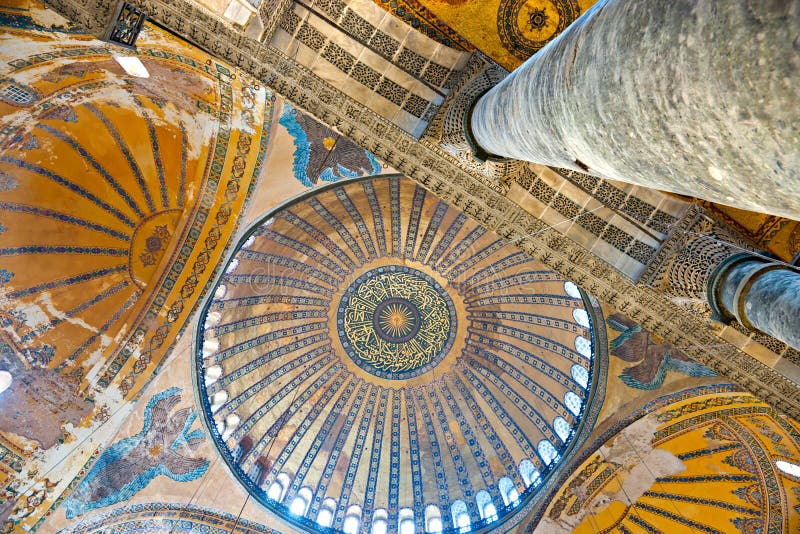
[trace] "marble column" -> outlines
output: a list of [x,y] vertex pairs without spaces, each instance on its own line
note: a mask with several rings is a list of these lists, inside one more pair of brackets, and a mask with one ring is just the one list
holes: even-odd
[[800,0],[600,0],[569,28],[477,101],[467,122],[468,136],[487,154],[588,172],[602,177],[701,198],[759,212],[800,219]]
[[639,282],[657,289],[670,296],[674,301],[690,307],[705,315],[707,311],[706,305],[712,310],[712,319],[727,324],[737,321],[749,329],[763,332],[791,346],[800,350],[800,269],[791,265],[757,253],[753,250],[753,246],[722,224],[714,220],[701,208],[693,206],[666,240],[658,254],[651,262]]
[[795,348],[800,349],[800,272],[784,263],[771,261],[765,258],[748,253],[739,253],[728,257],[714,270],[708,281],[708,302],[715,315],[723,321],[735,319],[748,328],[759,330]]

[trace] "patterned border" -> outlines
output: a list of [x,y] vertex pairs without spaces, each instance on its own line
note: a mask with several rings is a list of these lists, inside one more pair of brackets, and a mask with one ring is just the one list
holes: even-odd
[[155,527],[173,532],[198,532],[218,534],[226,533],[245,534],[281,534],[276,530],[261,524],[234,516],[229,513],[184,503],[170,503],[152,502],[117,508],[85,518],[76,524],[61,531],[64,534],[87,534],[91,532],[143,532]]
[[478,49],[435,15],[430,10],[417,0],[374,0],[374,2],[391,13],[396,17],[422,33],[446,46],[461,50],[473,52]]

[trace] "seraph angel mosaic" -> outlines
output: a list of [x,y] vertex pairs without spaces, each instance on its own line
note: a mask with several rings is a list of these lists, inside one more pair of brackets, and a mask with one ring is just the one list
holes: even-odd
[[382,166],[372,154],[324,126],[307,115],[297,111],[290,104],[285,104],[279,123],[287,129],[294,139],[295,150],[293,158],[293,170],[295,177],[304,185],[310,187],[321,181],[335,182],[341,179],[381,174]]
[[64,503],[67,518],[73,518],[90,511],[125,501],[144,488],[159,475],[165,476],[175,481],[184,482],[195,480],[203,475],[209,466],[209,460],[189,456],[205,439],[201,430],[189,431],[197,416],[191,408],[185,407],[172,411],[181,400],[180,389],[173,387],[153,396],[145,407],[143,428],[139,433],[116,442],[104,451],[81,483]]
[[664,382],[668,371],[675,371],[692,377],[717,376],[714,372],[706,367],[692,360],[679,349],[670,344],[657,341],[646,331],[626,317],[619,314],[614,314],[608,317],[607,322],[611,329],[621,334],[610,343],[611,354],[627,362],[637,364],[626,368],[619,378],[629,387],[645,390],[659,389]]

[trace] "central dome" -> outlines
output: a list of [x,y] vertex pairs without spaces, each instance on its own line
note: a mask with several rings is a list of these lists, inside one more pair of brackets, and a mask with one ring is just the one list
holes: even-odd
[[405,265],[390,265],[370,270],[358,277],[342,295],[337,314],[337,326],[342,347],[359,367],[379,377],[393,379],[406,379],[426,372],[438,363],[449,351],[456,333],[457,318],[453,302],[448,294],[431,276]]
[[575,286],[410,180],[394,176],[348,181],[312,191],[274,210],[243,237],[201,314],[195,366],[203,414],[216,445],[232,472],[258,502],[301,531],[376,534],[388,532],[488,531],[524,515],[525,506],[577,439],[594,386],[592,323],[598,312]]

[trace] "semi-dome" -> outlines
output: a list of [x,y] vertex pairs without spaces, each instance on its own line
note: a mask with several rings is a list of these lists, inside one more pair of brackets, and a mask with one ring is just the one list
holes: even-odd
[[469,527],[475,531],[511,519],[535,493],[572,443],[593,384],[592,318],[596,312],[578,288],[411,181],[395,175],[330,185],[287,203],[256,224],[240,242],[201,314],[196,353],[197,382],[208,427],[230,470],[261,504],[302,530],[326,532],[431,532]]

